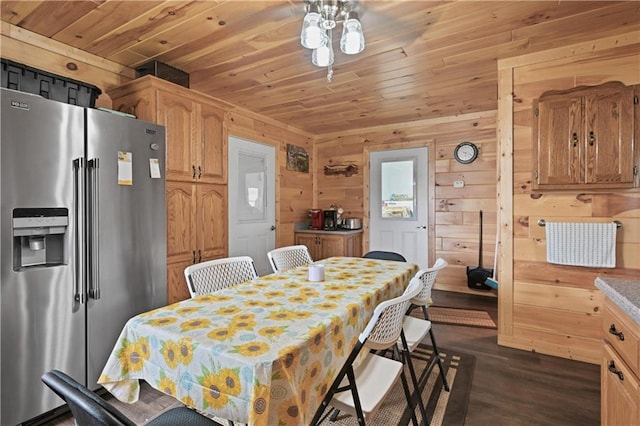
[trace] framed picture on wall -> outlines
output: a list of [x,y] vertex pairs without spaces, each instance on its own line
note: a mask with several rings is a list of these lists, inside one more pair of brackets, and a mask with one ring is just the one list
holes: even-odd
[[287,144],[287,161],[286,166],[287,170],[297,171],[307,173],[309,172],[309,156],[306,150],[302,147],[296,146],[291,144]]

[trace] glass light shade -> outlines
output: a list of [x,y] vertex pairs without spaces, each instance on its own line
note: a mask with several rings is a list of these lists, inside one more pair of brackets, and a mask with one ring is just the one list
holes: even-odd
[[352,18],[345,21],[343,25],[343,31],[340,44],[341,50],[346,54],[358,54],[364,50],[365,44],[364,35],[362,31],[361,25],[358,19]]
[[317,66],[322,67],[326,67],[334,63],[334,54],[333,50],[330,44],[328,45],[322,46],[314,50],[312,54],[312,63]]
[[327,39],[326,30],[321,27],[321,15],[315,12],[308,12],[305,16],[301,33],[301,43],[303,47],[311,49],[316,49],[327,44]]

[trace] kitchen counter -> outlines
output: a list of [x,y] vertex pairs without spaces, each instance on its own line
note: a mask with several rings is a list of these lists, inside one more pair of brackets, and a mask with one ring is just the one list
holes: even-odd
[[330,234],[349,235],[358,234],[363,232],[362,227],[361,229],[349,230],[350,229],[327,230],[323,230],[301,229],[296,229],[295,232],[313,233],[318,234]]
[[606,296],[612,301],[625,313],[640,325],[640,280],[596,277],[595,282],[595,286]]

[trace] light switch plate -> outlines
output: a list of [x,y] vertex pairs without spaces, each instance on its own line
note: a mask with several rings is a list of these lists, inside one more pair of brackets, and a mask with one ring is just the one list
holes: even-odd
[[464,181],[462,180],[458,180],[453,182],[453,187],[456,188],[463,188],[464,186]]

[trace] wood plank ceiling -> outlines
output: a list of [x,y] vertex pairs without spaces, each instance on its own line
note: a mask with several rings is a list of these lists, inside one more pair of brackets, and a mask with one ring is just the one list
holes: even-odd
[[[336,48],[335,74],[331,83],[327,83],[326,70],[311,65],[311,52],[301,47],[299,37],[304,10],[302,2],[297,0],[261,1],[220,0],[216,1],[121,1],[117,0],[67,1],[1,1],[1,20],[132,68],[151,60],[158,60],[190,73],[191,88],[317,135],[364,127],[497,109],[497,77],[496,60],[614,34],[640,29],[640,3],[633,1],[386,1],[362,0],[359,5],[366,42],[365,52],[347,57]],[[337,47],[340,32],[334,38]]]

